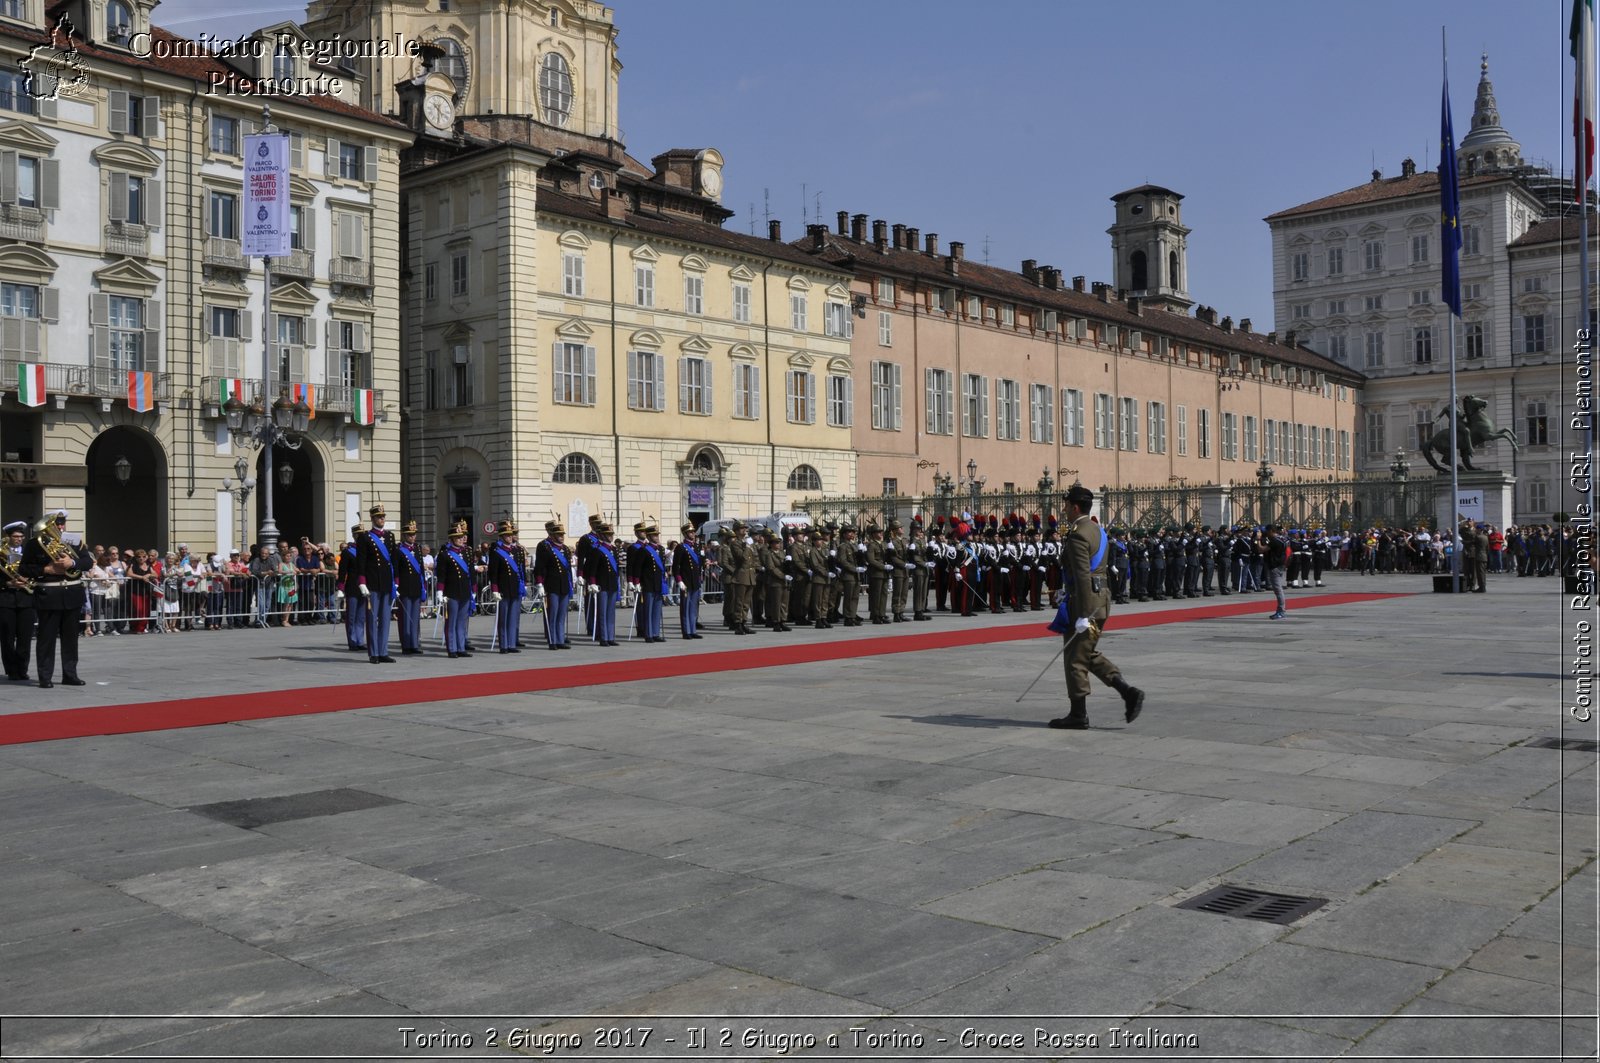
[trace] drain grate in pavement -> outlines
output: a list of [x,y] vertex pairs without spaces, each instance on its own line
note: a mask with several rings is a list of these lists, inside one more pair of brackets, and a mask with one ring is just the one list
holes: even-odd
[[1235,917],[1279,924],[1288,924],[1328,903],[1325,898],[1289,895],[1236,886],[1221,886],[1175,905],[1179,908],[1204,911]]
[[1570,750],[1586,752],[1600,752],[1600,743],[1594,740],[1584,739],[1542,737],[1529,741],[1526,745],[1530,747]]
[[349,788],[342,788],[289,795],[221,802],[192,807],[189,811],[238,827],[249,829],[265,825],[299,819],[328,816],[398,803],[398,799]]

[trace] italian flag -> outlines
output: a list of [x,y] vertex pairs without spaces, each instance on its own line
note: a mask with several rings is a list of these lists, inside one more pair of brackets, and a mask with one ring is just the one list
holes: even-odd
[[129,371],[127,399],[129,407],[136,412],[147,412],[153,408],[154,374],[149,372]]
[[315,386],[306,383],[291,384],[290,393],[291,402],[304,402],[308,408],[308,418],[315,419]]
[[219,397],[221,403],[225,405],[231,400],[241,403],[245,402],[244,391],[244,381],[240,378],[222,378],[220,382]]
[[20,363],[18,367],[18,400],[26,406],[37,407],[43,404],[46,396],[45,385],[45,368],[44,364]]
[[374,394],[373,389],[356,389],[354,393],[353,412],[355,423],[359,425],[372,425],[375,419]]
[[1583,205],[1594,170],[1595,120],[1596,106],[1594,84],[1596,78],[1595,13],[1593,0],[1574,0],[1570,31],[1570,53],[1575,61],[1574,83],[1575,89],[1573,127],[1575,147],[1574,169],[1575,201]]

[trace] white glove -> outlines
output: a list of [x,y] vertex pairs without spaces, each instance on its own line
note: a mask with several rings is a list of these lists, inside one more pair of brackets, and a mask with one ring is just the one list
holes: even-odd
[[684,582],[678,581],[676,585],[677,589],[680,593],[686,592],[686,586]]
[[867,570],[864,566],[857,566],[855,570],[858,574],[865,574]]
[[785,582],[792,582],[794,578],[790,575],[785,575],[784,578]]
[[599,589],[597,585],[593,584],[588,584],[586,587],[586,592],[590,595],[594,595],[598,593]]
[[1032,569],[1032,565],[1023,565],[1023,572],[1030,572]]
[[1079,618],[1075,623],[1074,628],[1075,634],[1080,634],[1088,630],[1091,625],[1090,618]]
[[335,599],[341,601],[345,599],[346,595],[342,589],[338,589],[335,593]]
[[501,594],[497,591],[493,590],[489,592],[488,598],[491,603],[498,603],[502,598]]
[[360,595],[365,598],[370,596],[370,589],[364,584],[359,587]]
[[1009,574],[1011,568],[1007,567],[1001,567],[999,571],[1003,574]]
[[925,567],[930,570],[932,570],[936,567],[936,563],[931,561],[925,563]]
[[913,571],[917,567],[915,562],[907,562],[904,567],[908,571]]
[[546,593],[544,586],[535,584],[535,598],[544,598]]

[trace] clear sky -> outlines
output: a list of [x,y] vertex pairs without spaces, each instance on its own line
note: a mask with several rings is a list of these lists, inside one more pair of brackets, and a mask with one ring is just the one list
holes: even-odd
[[[1183,193],[1191,297],[1228,315],[1272,327],[1270,238],[1264,215],[1367,181],[1374,167],[1393,177],[1408,155],[1423,169],[1438,166],[1442,28],[1448,31],[1453,112],[1458,141],[1469,130],[1482,53],[1486,51],[1501,118],[1528,158],[1570,171],[1570,0],[1222,0],[1014,0],[980,3],[939,0],[814,0],[806,5],[754,0],[614,0],[621,62],[620,121],[630,153],[643,160],[672,147],[716,147],[726,158],[724,204],[738,213],[728,226],[763,231],[768,210],[790,239],[803,235],[803,224],[845,209],[965,242],[968,257],[1015,269],[1027,257],[1094,280],[1111,281],[1109,196],[1149,181]],[[217,0],[165,0],[155,21],[184,35],[229,34],[304,13],[301,5],[228,3],[219,16]]]

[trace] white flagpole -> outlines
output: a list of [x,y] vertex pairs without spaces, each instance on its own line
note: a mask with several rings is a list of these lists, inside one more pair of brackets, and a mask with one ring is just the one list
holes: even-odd
[[[1451,498],[1449,508],[1453,543],[1451,565],[1452,593],[1461,594],[1462,546],[1460,532],[1459,493],[1459,407],[1457,381],[1456,320],[1454,310],[1449,308],[1447,315],[1449,371],[1450,384]],[[1448,85],[1448,58],[1446,34],[1442,26],[1441,35],[1445,82]],[[1449,253],[1441,247],[1441,255]],[[1458,182],[1457,200],[1459,205],[1459,186]],[[1459,285],[1459,266],[1456,279]],[[1447,151],[1454,145],[1445,145]],[[1441,160],[1441,166],[1445,165],[1445,160]]]

